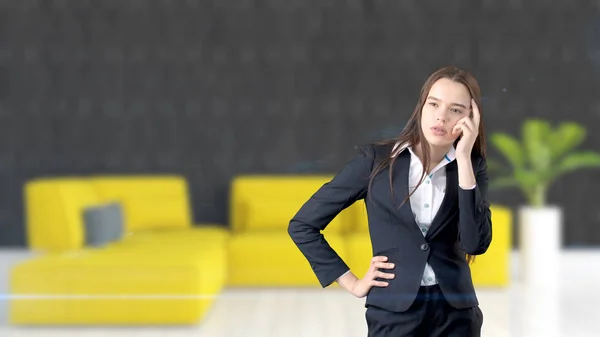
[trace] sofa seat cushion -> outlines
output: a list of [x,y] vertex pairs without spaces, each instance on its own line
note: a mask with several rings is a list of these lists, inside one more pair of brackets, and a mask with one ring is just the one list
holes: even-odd
[[122,244],[127,245],[145,245],[158,247],[163,246],[182,246],[182,245],[195,247],[214,246],[226,247],[227,242],[231,234],[228,229],[219,225],[203,225],[180,229],[158,230],[147,230],[129,234],[122,240]]
[[[231,286],[319,286],[319,282],[309,264],[287,233],[278,231],[274,232],[252,232],[237,234],[231,237],[229,241],[229,250],[228,254],[229,276],[227,284]],[[346,251],[342,236],[330,233],[325,237],[334,250],[341,256],[345,255]]]

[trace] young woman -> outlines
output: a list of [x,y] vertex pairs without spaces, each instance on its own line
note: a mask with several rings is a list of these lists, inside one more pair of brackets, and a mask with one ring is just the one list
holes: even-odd
[[[323,288],[335,282],[355,296],[366,297],[366,320],[370,337],[425,336],[429,337],[480,336],[483,318],[474,289],[468,264],[475,255],[483,254],[490,245],[492,237],[491,214],[486,196],[488,184],[486,169],[484,131],[479,108],[481,97],[479,85],[470,73],[456,67],[445,67],[434,72],[424,84],[416,107],[402,133],[395,139],[365,146],[362,151],[305,203],[290,222],[288,232],[309,263]],[[356,277],[343,260],[329,245],[321,232],[337,214],[358,200],[366,202],[373,256],[369,271],[361,278]]]

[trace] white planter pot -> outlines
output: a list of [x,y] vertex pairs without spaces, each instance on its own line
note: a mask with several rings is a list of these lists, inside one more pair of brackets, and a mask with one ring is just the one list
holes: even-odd
[[562,211],[560,207],[554,207],[553,206],[540,208],[528,207],[522,207],[519,212],[519,244],[522,282],[528,287],[538,287],[555,286],[559,284],[560,254],[562,243]]

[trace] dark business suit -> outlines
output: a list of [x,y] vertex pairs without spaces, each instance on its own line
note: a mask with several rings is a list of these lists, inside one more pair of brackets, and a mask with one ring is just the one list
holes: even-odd
[[[463,310],[477,319],[482,319],[465,254],[476,255],[483,254],[489,246],[492,238],[491,215],[486,197],[488,183],[485,160],[474,153],[472,160],[477,186],[472,190],[464,190],[459,187],[456,160],[446,166],[447,185],[444,200],[432,223],[427,235],[423,236],[413,217],[409,201],[398,207],[408,193],[408,179],[410,155],[406,150],[399,155],[393,167],[393,198],[389,183],[389,167],[377,174],[368,193],[369,175],[378,162],[391,154],[392,146],[374,146],[368,145],[330,181],[321,187],[301,208],[290,222],[288,232],[295,243],[307,259],[323,287],[327,287],[350,268],[328,244],[321,232],[337,214],[358,200],[364,199],[367,209],[370,234],[374,256],[381,255],[388,257],[388,261],[395,264],[394,272],[396,276],[387,287],[372,287],[366,298],[367,316],[379,313],[383,316],[410,311],[420,297],[427,296],[420,284],[426,262],[431,265],[436,274],[440,294],[450,306],[458,311]],[[385,333],[376,336],[393,336]]]

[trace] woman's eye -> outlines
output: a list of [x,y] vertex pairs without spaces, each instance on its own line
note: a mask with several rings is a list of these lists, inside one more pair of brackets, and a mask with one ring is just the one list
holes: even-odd
[[429,105],[432,106],[437,107],[437,103],[433,102],[430,102]]
[[452,112],[457,113],[461,113],[462,111],[458,109],[451,109]]

